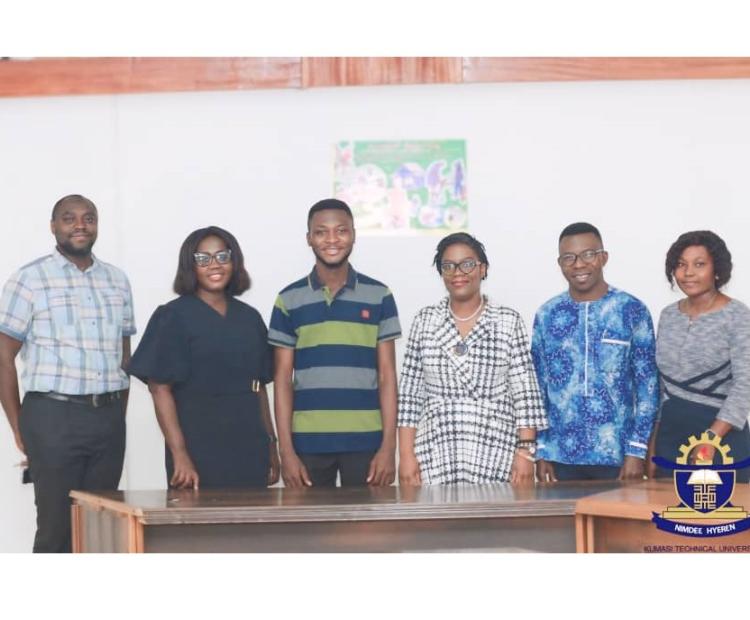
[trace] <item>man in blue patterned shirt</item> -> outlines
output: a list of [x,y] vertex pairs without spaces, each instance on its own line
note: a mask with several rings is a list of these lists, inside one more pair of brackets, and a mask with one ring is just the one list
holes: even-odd
[[644,304],[632,295],[609,286],[604,278],[603,269],[608,259],[599,231],[589,223],[574,223],[565,228],[560,235],[558,264],[569,286],[568,290],[545,303],[535,315],[532,340],[532,355],[549,420],[549,429],[538,433],[537,476],[540,481],[601,479],[643,479],[648,441],[658,407],[658,376],[655,361],[655,338],[651,316]]
[[[81,195],[69,195],[54,205],[50,224],[57,246],[50,255],[37,259],[10,276],[0,298],[0,400],[8,418],[19,450],[27,455],[37,510],[37,528],[34,552],[62,552],[71,550],[69,491],[73,489],[117,489],[122,470],[125,446],[125,412],[129,382],[123,368],[130,354],[130,337],[135,331],[130,286],[122,271],[97,259],[90,251],[97,237],[98,214],[94,203]],[[21,404],[15,360],[19,352],[23,365],[22,384],[25,395]]]

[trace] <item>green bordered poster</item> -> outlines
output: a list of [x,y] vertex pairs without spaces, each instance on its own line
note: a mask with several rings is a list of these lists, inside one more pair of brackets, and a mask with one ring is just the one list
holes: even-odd
[[447,233],[466,229],[468,224],[468,211],[466,181],[466,146],[464,140],[421,140],[417,141],[342,141],[336,145],[335,156],[334,195],[352,207],[358,233],[393,234]]

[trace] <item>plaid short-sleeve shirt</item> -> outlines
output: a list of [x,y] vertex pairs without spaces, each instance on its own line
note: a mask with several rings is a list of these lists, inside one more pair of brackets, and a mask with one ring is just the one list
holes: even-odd
[[125,389],[128,385],[128,377],[121,368],[122,354],[122,339],[136,333],[130,285],[124,272],[95,258],[91,266],[83,272],[56,250],[52,254],[41,258],[21,268],[6,283],[0,298],[0,332],[24,343],[20,353],[23,363],[22,384],[25,391],[56,392],[68,394],[97,394]]

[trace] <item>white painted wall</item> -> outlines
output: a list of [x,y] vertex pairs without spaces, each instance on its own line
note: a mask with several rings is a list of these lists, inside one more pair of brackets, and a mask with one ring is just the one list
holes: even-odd
[[[169,299],[179,245],[190,230],[213,223],[234,231],[245,251],[255,286],[243,297],[268,319],[276,291],[309,270],[312,257],[304,242],[306,211],[313,202],[332,193],[332,144],[341,139],[420,139],[463,138],[467,140],[470,229],[487,245],[491,266],[485,291],[521,312],[529,324],[538,305],[565,287],[555,262],[558,231],[574,220],[588,220],[600,227],[610,256],[607,280],[643,298],[657,319],[660,308],[678,296],[669,289],[662,273],[665,250],[681,231],[710,227],[723,236],[734,254],[736,271],[727,293],[750,303],[750,246],[747,242],[750,195],[750,80],[727,81],[613,82],[456,85],[16,99],[0,100],[0,196],[2,231],[0,278],[3,283],[14,269],[53,248],[47,224],[52,203],[66,193],[82,193],[93,199],[100,209],[100,236],[95,251],[100,257],[125,269],[133,285],[138,326],[142,330],[155,306]],[[430,266],[436,238],[359,238],[352,261],[358,269],[387,283],[394,292],[406,331],[416,310],[441,296],[440,281]],[[137,381],[131,393],[124,488],[163,488],[163,445],[146,389]],[[29,551],[34,533],[33,493],[12,465],[20,460],[7,424],[0,425],[0,488],[6,509],[0,512],[0,551]]]

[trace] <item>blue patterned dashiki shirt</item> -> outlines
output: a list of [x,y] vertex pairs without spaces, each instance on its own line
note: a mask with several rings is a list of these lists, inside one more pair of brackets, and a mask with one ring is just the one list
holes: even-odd
[[629,294],[611,287],[601,299],[588,302],[575,302],[567,291],[551,299],[540,308],[535,316],[532,339],[532,355],[549,420],[549,429],[538,432],[538,458],[567,464],[621,466],[625,456],[645,457],[659,402],[658,374],[655,362],[655,337],[650,313],[643,303]]

